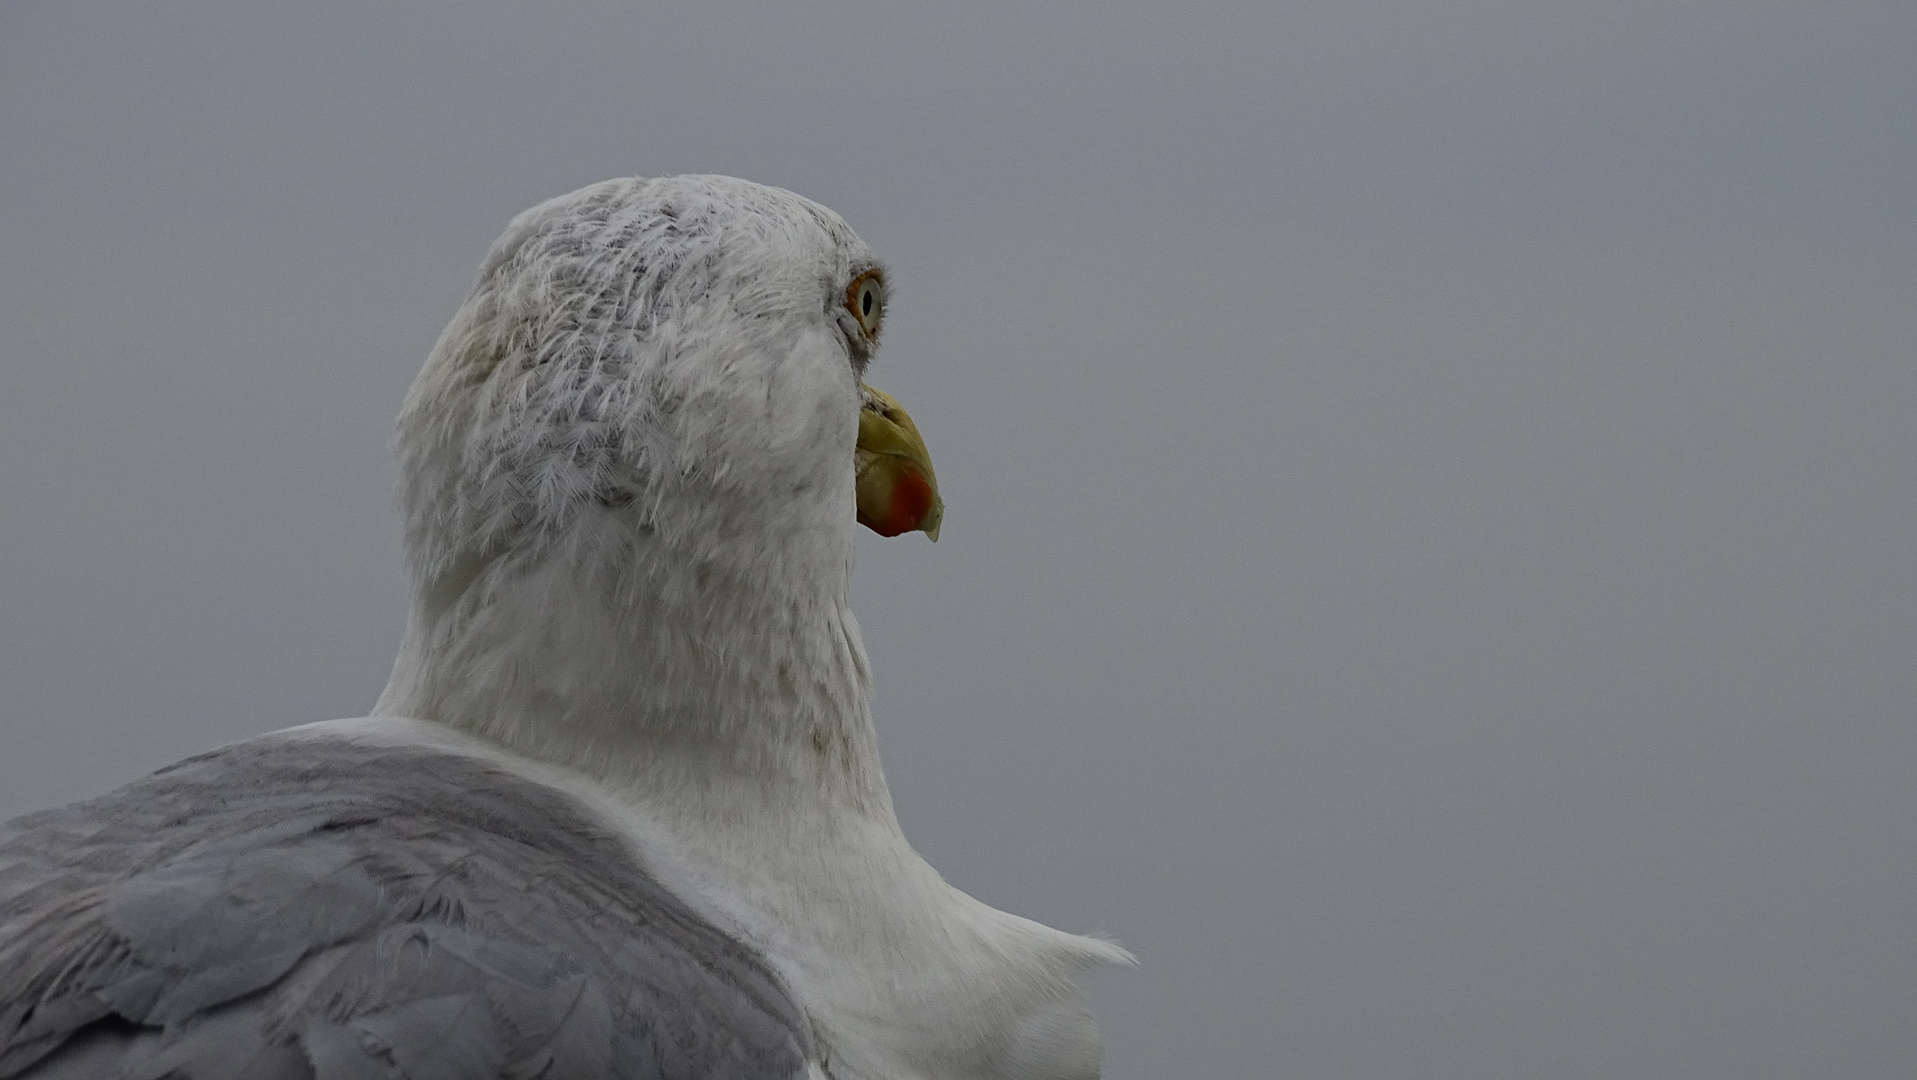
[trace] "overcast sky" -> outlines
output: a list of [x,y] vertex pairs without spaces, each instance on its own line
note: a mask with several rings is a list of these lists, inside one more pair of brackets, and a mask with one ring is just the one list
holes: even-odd
[[838,209],[892,265],[895,298],[873,380],[911,408],[932,449],[949,507],[942,541],[864,539],[854,600],[877,668],[883,753],[908,833],[955,884],[1013,912],[1123,938],[1144,966],[1095,980],[1110,1078],[1904,1078],[1917,1054],[1917,4],[1830,2],[1055,4],[8,3],[0,25],[0,815],[86,796],[221,740],[369,709],[385,679],[405,611],[386,437],[402,393],[505,220],[529,204],[607,176],[715,170],[790,187]]

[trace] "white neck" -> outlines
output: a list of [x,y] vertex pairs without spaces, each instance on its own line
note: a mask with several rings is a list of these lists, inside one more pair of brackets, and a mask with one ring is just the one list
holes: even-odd
[[[822,810],[892,820],[871,718],[869,665],[844,596],[851,563],[849,525],[797,531],[770,565],[759,556],[767,545],[701,543],[702,561],[686,560],[672,537],[631,527],[621,510],[608,507],[594,520],[574,521],[571,542],[484,560],[468,555],[418,589],[404,644],[376,713],[432,719],[535,758],[582,771],[617,791],[668,787],[677,807],[726,801],[707,810],[731,820],[748,808],[734,805],[741,789],[761,791],[774,808],[802,802]],[[754,558],[727,559],[730,551],[755,553]]]

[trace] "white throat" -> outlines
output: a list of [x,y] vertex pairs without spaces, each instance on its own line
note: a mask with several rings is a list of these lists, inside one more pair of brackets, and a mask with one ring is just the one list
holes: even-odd
[[453,569],[457,581],[417,590],[408,631],[378,713],[430,718],[539,759],[575,768],[616,789],[672,785],[675,798],[703,801],[716,781],[744,783],[786,802],[805,800],[839,811],[891,815],[872,728],[868,663],[843,592],[850,568],[849,525],[785,538],[780,568],[729,564],[709,552],[699,561],[684,560],[657,531],[635,530],[623,509],[598,508],[575,525],[590,541]]

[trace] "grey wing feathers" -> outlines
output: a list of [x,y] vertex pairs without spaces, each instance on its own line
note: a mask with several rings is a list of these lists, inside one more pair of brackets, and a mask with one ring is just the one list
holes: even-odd
[[376,1080],[784,1078],[803,1074],[809,1045],[802,1014],[765,963],[662,887],[615,838],[596,828],[565,795],[478,760],[444,751],[265,738],[188,760],[102,798],[0,825],[0,1080],[111,1077],[206,1080]]

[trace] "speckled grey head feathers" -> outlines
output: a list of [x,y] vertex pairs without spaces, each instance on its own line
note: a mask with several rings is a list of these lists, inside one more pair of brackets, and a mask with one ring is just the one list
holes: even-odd
[[705,544],[715,533],[803,528],[839,514],[854,424],[858,374],[870,356],[865,339],[843,328],[838,301],[848,282],[875,263],[869,250],[836,213],[789,192],[724,176],[607,180],[519,214],[488,254],[472,290],[410,392],[398,427],[409,549],[417,567],[436,571],[464,554],[554,542],[588,516],[616,509],[639,525]]

